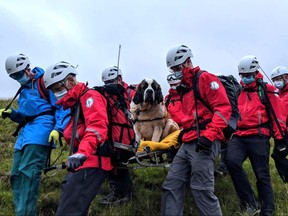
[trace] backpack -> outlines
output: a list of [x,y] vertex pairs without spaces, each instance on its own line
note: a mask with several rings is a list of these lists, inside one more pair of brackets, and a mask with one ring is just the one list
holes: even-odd
[[[221,75],[217,75],[218,79],[220,80],[224,87],[229,100],[232,108],[232,112],[228,125],[223,131],[225,137],[228,138],[230,137],[232,133],[236,131],[237,123],[240,116],[238,108],[238,97],[241,91],[241,86],[233,75],[227,75],[229,76]],[[193,88],[194,94],[199,101],[205,106],[213,113],[213,111],[209,104],[207,104],[201,96],[200,94],[198,81],[201,74],[207,71],[200,71],[194,75],[193,80]]]
[[[133,123],[130,112],[129,112],[126,100],[124,96],[124,92],[125,90],[123,86],[118,84],[107,84],[103,86],[96,86],[92,88],[97,91],[103,95],[107,101],[108,127],[108,137],[106,141],[102,144],[98,145],[96,153],[97,156],[110,157],[112,162],[127,161],[130,157],[134,156],[134,152],[135,134],[133,128]],[[113,139],[113,127],[121,127],[120,137],[117,137],[117,141]],[[128,130],[129,143],[122,143],[124,129]],[[119,123],[118,118],[120,117],[125,120],[125,123]]]

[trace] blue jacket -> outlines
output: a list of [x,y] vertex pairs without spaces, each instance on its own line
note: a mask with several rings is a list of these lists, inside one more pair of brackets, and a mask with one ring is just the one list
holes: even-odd
[[[16,110],[12,109],[12,112],[10,116],[10,119],[15,122],[19,123],[28,117],[40,115],[34,119],[26,124],[20,131],[14,148],[20,150],[26,145],[31,144],[50,146],[48,140],[50,132],[54,129],[61,133],[63,133],[65,127],[69,120],[70,116],[70,110],[63,110],[62,106],[56,104],[56,98],[53,93],[49,91],[50,102],[44,99],[40,94],[38,90],[38,83],[35,81],[39,78],[44,74],[44,70],[38,67],[37,67],[32,70],[35,74],[34,80],[31,81],[26,84],[24,89],[21,92],[18,101],[18,109]],[[46,113],[41,115],[44,111]]]

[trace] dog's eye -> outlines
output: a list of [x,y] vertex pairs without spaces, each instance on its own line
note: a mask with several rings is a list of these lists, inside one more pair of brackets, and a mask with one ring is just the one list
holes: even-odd
[[143,89],[146,89],[148,87],[148,83],[145,82],[143,85]]
[[154,81],[151,85],[153,89],[157,89],[157,85]]

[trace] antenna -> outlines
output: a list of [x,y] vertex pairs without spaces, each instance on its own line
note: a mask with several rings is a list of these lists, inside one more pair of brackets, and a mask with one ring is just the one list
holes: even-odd
[[121,44],[119,44],[118,54],[117,67],[117,76],[118,78],[119,70],[119,66],[120,56],[121,48]]
[[259,66],[259,67],[266,77],[270,82],[273,86],[273,83],[269,77],[268,75],[267,77],[267,75],[260,65]]

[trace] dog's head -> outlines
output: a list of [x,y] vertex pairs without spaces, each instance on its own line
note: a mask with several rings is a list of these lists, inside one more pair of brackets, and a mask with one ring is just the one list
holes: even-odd
[[138,85],[135,96],[133,97],[133,101],[135,104],[144,103],[148,103],[152,104],[156,103],[158,104],[162,102],[163,102],[163,96],[161,87],[154,79],[150,79],[146,78],[147,79],[143,79],[139,85]]

